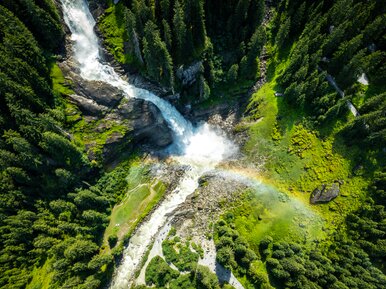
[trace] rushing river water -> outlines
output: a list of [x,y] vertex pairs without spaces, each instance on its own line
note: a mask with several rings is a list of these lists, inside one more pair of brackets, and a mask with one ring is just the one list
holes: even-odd
[[138,88],[128,83],[119,76],[110,65],[101,62],[100,47],[99,41],[94,31],[95,21],[92,16],[85,0],[61,0],[64,19],[72,34],[74,60],[78,63],[81,77],[87,80],[103,81],[123,91],[128,98],[137,98],[149,101],[157,106],[173,132],[174,142],[169,151],[172,157],[177,161],[190,167],[176,189],[163,201],[146,222],[142,223],[125,248],[122,262],[115,273],[110,288],[126,288],[132,285],[134,274],[153,238],[168,220],[168,215],[174,211],[198,186],[198,180],[204,173],[214,169],[217,164],[235,153],[236,147],[221,132],[213,130],[207,123],[196,128],[180,114],[170,103],[146,90]]

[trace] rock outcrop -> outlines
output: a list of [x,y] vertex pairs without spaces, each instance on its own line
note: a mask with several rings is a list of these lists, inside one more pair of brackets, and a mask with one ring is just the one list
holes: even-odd
[[[104,162],[111,162],[123,152],[130,152],[135,146],[144,144],[152,149],[159,149],[171,144],[173,140],[171,131],[166,122],[163,118],[159,109],[153,104],[142,99],[128,98],[118,89],[102,81],[88,81],[81,78],[72,62],[70,59],[60,64],[60,66],[66,78],[73,84],[72,87],[75,93],[69,96],[70,101],[77,106],[82,113],[82,118],[91,126],[96,126],[91,128],[95,136],[95,140],[89,141],[86,144],[90,160],[98,158],[95,152],[97,147],[101,154],[102,158]],[[107,136],[102,145],[98,137],[103,135]],[[116,127],[121,127],[117,132]]]
[[328,184],[323,184],[315,189],[314,190],[311,194],[310,201],[311,204],[327,203],[329,202],[338,196],[340,192],[340,188],[339,183]]
[[[102,0],[88,0],[88,2],[91,14],[93,15],[94,19],[96,19],[104,13],[106,6],[106,1]],[[119,1],[114,1],[117,2]]]
[[182,67],[181,65],[180,69],[179,67],[176,73],[177,77],[181,80],[183,85],[190,85],[194,83],[197,79],[197,75],[200,71],[202,64],[201,60],[187,67]]

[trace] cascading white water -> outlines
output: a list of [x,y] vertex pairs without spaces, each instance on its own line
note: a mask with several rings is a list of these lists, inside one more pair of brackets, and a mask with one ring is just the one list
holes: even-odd
[[180,163],[189,165],[190,167],[175,191],[170,194],[153,213],[148,221],[142,224],[131,238],[124,252],[123,260],[112,280],[111,288],[127,288],[131,284],[134,272],[139,264],[152,240],[159,230],[167,221],[168,215],[184,201],[187,196],[194,192],[198,185],[198,179],[204,173],[212,169],[221,161],[235,153],[236,147],[219,132],[214,131],[207,123],[195,129],[170,103],[143,89],[137,88],[120,78],[111,66],[102,63],[99,51],[99,42],[94,30],[95,22],[89,10],[85,0],[61,0],[64,19],[71,31],[72,35],[74,59],[78,62],[81,76],[85,79],[105,82],[123,91],[128,98],[140,98],[151,102],[158,107],[174,134],[174,152],[179,155],[174,157]]

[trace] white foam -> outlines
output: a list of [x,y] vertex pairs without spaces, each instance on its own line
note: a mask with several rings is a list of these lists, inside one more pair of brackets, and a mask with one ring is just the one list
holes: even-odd
[[74,58],[78,64],[81,76],[87,80],[103,81],[125,92],[126,97],[143,99],[151,102],[156,105],[172,130],[174,135],[174,142],[168,151],[181,163],[191,166],[176,189],[165,199],[153,213],[148,221],[143,223],[131,238],[125,250],[122,262],[114,275],[111,288],[128,288],[133,280],[133,275],[153,238],[168,219],[168,215],[183,202],[197,188],[199,177],[206,172],[211,170],[220,162],[233,154],[236,150],[236,146],[229,141],[224,134],[212,128],[206,123],[196,128],[179,113],[170,103],[146,90],[138,88],[126,82],[116,73],[112,67],[101,62],[100,48],[98,39],[94,31],[95,22],[84,0],[61,0],[63,9],[64,19],[72,34]]
[[361,73],[363,74],[358,78],[358,82],[360,82],[362,84],[367,86],[368,84],[369,86],[369,82],[367,76],[366,77],[365,73]]

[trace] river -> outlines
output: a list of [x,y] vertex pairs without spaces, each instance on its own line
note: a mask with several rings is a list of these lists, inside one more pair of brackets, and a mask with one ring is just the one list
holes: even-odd
[[81,77],[87,80],[103,81],[123,91],[127,98],[137,98],[152,102],[159,108],[164,118],[173,132],[174,142],[167,150],[171,157],[181,164],[190,166],[176,189],[168,195],[166,199],[161,203],[146,222],[142,223],[131,238],[124,252],[122,262],[115,273],[110,288],[128,288],[132,284],[136,270],[154,237],[167,222],[169,216],[198,186],[198,179],[205,173],[215,168],[219,163],[235,154],[237,147],[220,131],[216,130],[205,123],[196,128],[187,120],[167,101],[146,90],[135,87],[120,77],[111,66],[105,63],[100,52],[100,43],[94,31],[95,21],[92,16],[85,0],[61,0],[64,19],[71,32],[73,56],[79,68]]

